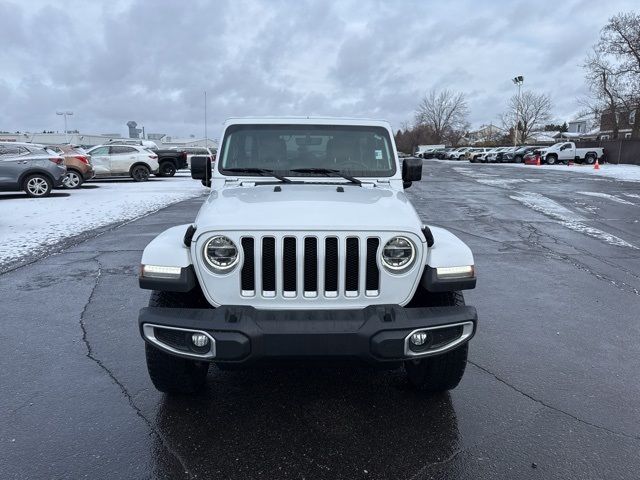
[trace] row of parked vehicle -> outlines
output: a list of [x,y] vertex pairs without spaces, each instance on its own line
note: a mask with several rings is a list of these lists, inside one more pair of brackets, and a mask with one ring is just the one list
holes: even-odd
[[494,147],[473,147],[443,148],[424,151],[420,154],[421,158],[434,158],[450,160],[467,160],[473,163],[514,163],[537,164],[538,162],[551,165],[558,163],[567,163],[571,162],[591,164],[604,161],[604,148],[595,147],[577,148],[574,142],[560,142],[550,146],[530,145]]
[[0,191],[24,191],[30,197],[44,197],[49,195],[54,188],[78,189],[85,182],[95,178],[128,177],[137,182],[147,181],[152,174],[161,177],[172,177],[178,170],[190,168],[190,160],[194,155],[215,157],[215,150],[195,147],[163,149],[152,149],[140,140],[120,140],[86,149],[76,145],[44,145],[14,142],[0,142]]

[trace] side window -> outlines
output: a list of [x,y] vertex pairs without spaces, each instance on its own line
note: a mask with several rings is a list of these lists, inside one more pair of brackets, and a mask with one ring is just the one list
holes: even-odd
[[19,147],[9,145],[5,145],[4,148],[4,155],[18,155],[20,154],[20,150]]
[[103,155],[108,155],[109,151],[109,147],[105,147],[107,146],[103,147],[100,147],[93,150],[92,150],[90,154],[94,156]]
[[117,155],[118,154],[128,154],[133,153],[138,151],[135,148],[126,146],[112,146],[111,149],[111,154]]
[[571,148],[571,144],[569,143],[565,144],[563,146],[564,149],[568,149]]

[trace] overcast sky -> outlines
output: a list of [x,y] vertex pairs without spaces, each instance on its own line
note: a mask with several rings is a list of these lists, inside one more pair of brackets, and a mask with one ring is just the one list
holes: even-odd
[[63,130],[62,118],[55,115],[57,109],[73,110],[68,127],[87,133],[126,133],[126,121],[135,120],[150,133],[168,133],[176,136],[203,135],[203,92],[207,90],[210,137],[217,138],[221,121],[230,116],[265,115],[330,115],[386,118],[397,128],[410,119],[421,96],[431,88],[449,88],[467,93],[473,127],[496,120],[515,88],[510,79],[520,74],[525,76],[525,88],[551,94],[557,121],[570,120],[579,109],[576,99],[585,93],[581,63],[608,18],[618,12],[638,9],[637,0],[490,1],[470,0],[428,1],[346,1],[279,0],[269,1],[170,1],[160,0],[64,1],[0,0],[0,131]]

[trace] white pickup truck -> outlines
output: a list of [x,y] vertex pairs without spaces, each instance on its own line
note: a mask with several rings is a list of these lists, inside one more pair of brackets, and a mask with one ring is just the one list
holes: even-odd
[[551,165],[558,163],[567,163],[573,161],[581,163],[594,164],[597,160],[601,161],[604,154],[603,148],[590,147],[586,148],[577,148],[574,142],[560,142],[539,151],[542,162]]

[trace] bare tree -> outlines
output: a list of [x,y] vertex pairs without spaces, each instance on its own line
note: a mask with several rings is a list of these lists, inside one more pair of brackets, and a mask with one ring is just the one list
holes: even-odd
[[467,120],[468,114],[468,106],[464,94],[446,89],[439,92],[432,88],[422,99],[417,109],[415,117],[417,124],[426,127],[432,131],[435,143],[441,143],[447,139],[452,144],[456,144],[464,134],[468,126]]
[[500,117],[505,130],[513,129],[517,124],[517,142],[521,144],[526,143],[532,132],[538,129],[542,129],[547,121],[551,120],[551,111],[552,105],[551,100],[548,94],[540,94],[530,91],[525,91],[518,95],[514,95],[509,99],[507,112]]
[[618,118],[623,102],[620,98],[623,96],[619,79],[619,74],[614,66],[605,59],[597,47],[587,58],[584,67],[586,70],[586,81],[596,101],[593,111],[600,111],[602,115],[610,116],[612,128],[612,138],[618,138],[619,132],[619,123]]
[[636,138],[640,137],[640,72],[640,13],[631,13],[620,13],[611,18],[602,30],[601,35],[592,52],[587,58],[584,65],[586,72],[586,80],[591,92],[594,104],[602,111],[602,115],[610,119],[613,128],[612,137],[618,138],[620,127],[619,114],[636,111],[635,120],[632,126],[632,137]]

